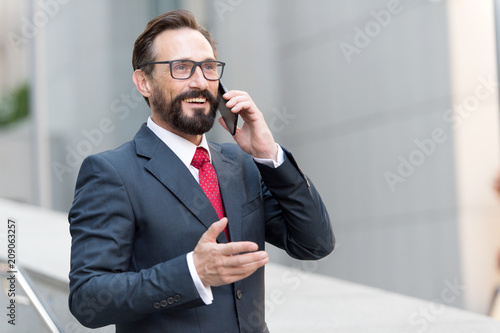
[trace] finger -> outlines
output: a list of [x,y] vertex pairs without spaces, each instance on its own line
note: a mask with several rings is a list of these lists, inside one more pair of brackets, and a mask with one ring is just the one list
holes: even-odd
[[243,91],[235,90],[231,90],[227,92],[226,92],[223,96],[224,99],[229,100],[234,97],[237,96],[244,95],[249,96],[247,92]]
[[255,272],[255,271],[269,262],[269,258],[266,257],[265,259],[245,265],[236,267],[224,267],[218,271],[217,275],[219,276],[218,282],[211,284],[215,286],[225,284],[233,283],[243,279],[249,276]]
[[268,254],[264,251],[257,251],[259,252],[254,252],[237,255],[232,256],[224,258],[224,266],[229,267],[237,267],[249,265],[263,261],[268,259]]
[[242,102],[247,101],[250,99],[249,96],[239,95],[235,95],[237,96],[233,96],[231,99],[230,98],[226,104],[227,107],[231,109],[233,107],[237,104]]
[[219,244],[221,245],[220,252],[221,254],[226,256],[239,254],[247,252],[253,252],[258,250],[258,246],[256,243],[248,241],[242,241],[240,242],[233,242],[225,244]]
[[228,221],[225,217],[220,220],[216,222],[212,223],[212,224],[202,236],[200,240],[200,242],[214,242],[215,244],[217,236],[224,230],[227,225]]
[[232,267],[226,267],[224,270],[224,274],[226,277],[231,276],[232,278],[236,276],[248,276],[255,272],[259,268],[264,266],[269,262],[268,258],[261,260],[244,265],[240,266]]

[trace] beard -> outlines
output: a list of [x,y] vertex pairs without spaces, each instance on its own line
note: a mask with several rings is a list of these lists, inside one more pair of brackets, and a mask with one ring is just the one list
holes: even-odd
[[[213,127],[219,102],[220,96],[214,97],[208,90],[200,91],[192,90],[178,95],[168,103],[164,92],[156,86],[154,86],[151,101],[152,107],[162,120],[177,130],[190,135],[200,135],[206,133]],[[195,108],[193,116],[189,117],[184,114],[182,108],[182,100],[189,98],[195,98],[198,97],[202,97],[206,98],[210,106],[209,114],[205,114],[205,108]]]

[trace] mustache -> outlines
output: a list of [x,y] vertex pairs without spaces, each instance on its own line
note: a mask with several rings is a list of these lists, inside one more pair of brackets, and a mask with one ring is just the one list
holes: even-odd
[[206,98],[209,103],[212,104],[218,102],[218,100],[219,96],[215,97],[210,91],[206,90],[201,91],[195,90],[190,90],[188,91],[180,94],[175,97],[174,102],[179,102],[185,99],[190,98],[197,98],[199,97]]

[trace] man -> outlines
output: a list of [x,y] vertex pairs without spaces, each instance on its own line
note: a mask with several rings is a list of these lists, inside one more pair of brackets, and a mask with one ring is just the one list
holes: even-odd
[[72,244],[69,303],[71,311],[83,325],[93,328],[116,323],[116,332],[268,332],[264,317],[264,265],[269,261],[263,245],[265,241],[284,249],[293,257],[301,259],[319,259],[333,251],[334,241],[327,211],[314,187],[297,166],[292,156],[276,144],[262,114],[246,92],[230,91],[224,95],[228,107],[245,121],[234,136],[235,144],[218,145],[206,142],[205,133],[213,126],[217,105],[217,90],[224,63],[218,62],[215,43],[205,29],[199,26],[190,12],[179,10],[166,13],[150,21],[142,35],[136,41],[133,52],[134,82],[152,110],[152,115],[131,141],[116,149],[89,157],[83,162],[76,185],[75,198],[69,216]]

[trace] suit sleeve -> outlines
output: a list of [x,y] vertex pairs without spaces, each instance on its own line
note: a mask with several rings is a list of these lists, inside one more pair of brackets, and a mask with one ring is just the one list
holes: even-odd
[[203,305],[190,275],[185,255],[158,264],[147,269],[133,271],[133,251],[135,231],[134,211],[124,184],[120,176],[112,164],[98,154],[86,159],[83,163],[78,177],[73,205],[69,213],[70,229],[72,237],[69,306],[72,313],[83,325],[92,328],[131,321],[163,311],[174,311]]
[[292,258],[307,260],[321,259],[331,253],[334,249],[335,241],[328,213],[322,199],[312,183],[300,169],[292,155],[284,149],[286,158],[284,162],[276,169],[257,163],[262,179],[266,221],[266,241],[285,250]]

